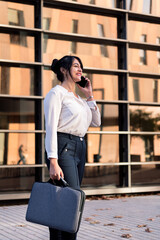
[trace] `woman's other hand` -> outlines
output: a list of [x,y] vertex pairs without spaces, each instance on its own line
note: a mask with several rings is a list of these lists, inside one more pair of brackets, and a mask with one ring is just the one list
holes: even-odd
[[57,159],[51,158],[50,161],[50,171],[49,169],[50,177],[52,180],[56,180],[54,179],[59,180],[60,180],[60,177],[64,178],[64,175],[62,170],[59,165],[57,161]]
[[86,84],[85,88],[82,87],[77,84],[79,89],[83,92],[87,99],[88,97],[93,95],[92,90],[92,88],[90,80],[87,78],[84,79],[87,80],[87,84]]

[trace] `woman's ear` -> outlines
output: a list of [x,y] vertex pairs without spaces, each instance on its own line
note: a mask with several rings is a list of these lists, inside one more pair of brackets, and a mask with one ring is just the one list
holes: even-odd
[[61,67],[60,70],[62,74],[63,72],[63,75],[65,75],[67,71],[65,68]]

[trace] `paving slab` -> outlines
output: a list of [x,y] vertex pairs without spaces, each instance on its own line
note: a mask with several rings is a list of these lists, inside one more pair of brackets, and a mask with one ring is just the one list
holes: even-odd
[[[112,240],[128,239],[135,240],[160,240],[160,195],[148,195],[146,196],[127,197],[117,198],[110,198],[103,200],[86,200],[82,221],[78,235],[77,240],[101,240],[105,239]],[[6,206],[0,207],[0,240],[49,240],[49,235],[48,228],[44,226],[27,222],[25,219],[27,205],[15,205],[13,206]]]

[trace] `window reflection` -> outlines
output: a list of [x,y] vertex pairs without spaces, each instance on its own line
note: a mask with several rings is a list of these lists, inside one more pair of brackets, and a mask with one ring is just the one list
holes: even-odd
[[58,81],[56,75],[52,72],[50,68],[48,69],[49,68],[44,68],[43,75],[43,96],[45,97],[46,95],[51,89],[52,88],[57,85],[60,84],[60,81]]
[[119,186],[119,167],[115,166],[86,166],[85,169],[84,175],[82,183],[82,186],[83,188],[88,187],[96,187],[107,186],[112,187]]
[[[83,75],[89,78],[91,81],[93,89],[94,98],[97,100],[118,100],[118,76],[95,74],[85,73],[84,71]],[[49,92],[51,88],[60,83],[57,79],[55,74],[50,70],[46,69],[45,71],[44,69],[44,76],[43,74],[44,79],[43,86],[43,96],[44,96]],[[79,96],[80,96],[83,98],[85,97],[83,93],[77,88],[77,90],[76,90]]]
[[159,67],[157,59],[157,52],[155,51],[146,50],[142,50],[142,52],[138,49],[131,49],[131,48],[128,50],[129,54],[129,71],[140,72],[152,73],[157,74],[155,73],[159,74]]
[[[147,57],[146,50],[142,49],[140,51],[140,64],[147,65]],[[147,38],[146,34],[142,34],[144,35],[141,35],[141,42],[147,42]]]
[[87,137],[87,148],[88,146],[87,153],[87,162],[90,163],[98,163],[96,162],[105,163],[114,163],[119,162],[119,136],[117,135],[111,135],[89,134],[88,132]]
[[31,100],[26,100],[20,99],[22,100],[17,99],[13,99],[7,98],[9,99],[4,98],[0,98],[0,129],[17,130],[23,130],[21,129],[28,130],[35,130],[35,102]]
[[[50,29],[50,25],[51,19],[46,17],[44,18],[43,19],[43,29],[45,30],[49,30]],[[47,50],[48,39],[48,35],[45,35],[43,39],[43,52],[45,53]]]
[[34,77],[35,72],[34,69],[24,68],[9,67],[5,66],[0,66],[0,94],[20,95],[28,96],[31,95],[37,95],[35,91],[35,75]]
[[139,83],[138,79],[133,79],[133,85],[134,99],[135,101],[139,101],[140,99],[139,87]]
[[[157,52],[158,65],[160,65],[160,51]],[[160,37],[157,37],[156,40],[156,44],[159,45],[160,45]]]
[[0,165],[14,165],[35,164],[35,134],[33,133],[0,133]]
[[[117,69],[118,64],[117,63],[117,52],[118,48],[114,46],[109,46],[107,47],[109,56],[106,60],[106,58],[101,56],[100,45],[96,44],[92,44],[77,42],[77,49],[76,53],[82,60],[85,67],[105,68],[113,69]],[[47,64],[51,64],[51,63],[53,59],[53,52],[54,54],[54,58],[60,59],[63,56],[71,53],[70,50],[71,42],[67,41],[58,40],[48,39],[48,45],[47,52],[43,54],[44,63]],[[58,50],[61,49],[61,51]]]
[[151,6],[152,8],[151,3],[152,5],[152,0],[143,0],[143,7],[142,12],[146,14],[150,14],[151,12]]
[[14,192],[27,191],[31,191],[33,183],[35,182],[35,175],[36,169],[34,168],[0,168],[0,185],[1,193],[9,192],[10,191]]
[[[98,24],[98,33],[99,37],[105,37],[104,28],[103,24]],[[107,47],[105,45],[101,45],[100,47],[101,51],[101,55],[105,57],[108,57]]]
[[5,59],[15,60],[19,61],[23,61],[34,62],[35,58],[34,57],[34,38],[30,36],[27,36],[26,33],[24,33],[20,32],[19,34],[15,33],[16,34],[6,34],[0,33],[0,48],[4,50],[2,51],[0,51],[0,58]]
[[159,185],[160,183],[160,165],[136,165],[131,167],[131,178],[132,186],[140,186]]
[[[131,9],[132,11],[141,13],[146,14],[160,15],[159,0],[153,0],[155,1],[151,0],[127,0],[127,8],[128,10],[131,5],[132,9],[130,7],[130,11]],[[129,4],[132,3],[132,5]]]
[[[98,6],[104,7],[108,7],[113,8],[117,7],[116,4],[116,0],[64,0],[67,2],[73,2],[73,1],[78,3],[87,4],[94,4]],[[58,1],[60,0],[56,0]]]
[[126,1],[127,7],[128,10],[132,10],[132,6],[133,0],[128,0]]
[[129,77],[129,100],[132,101],[150,102],[160,102],[160,92],[158,91],[160,87],[160,80],[158,79],[140,78],[137,79]]
[[131,155],[131,161],[134,162],[145,162],[156,161],[160,161],[160,136],[158,135],[131,135],[131,145],[130,149]]
[[[72,19],[72,33],[78,33],[78,20],[76,19]],[[75,54],[76,54],[77,50],[77,42],[71,42],[71,52]]]
[[[160,136],[154,135],[131,135],[131,146],[130,150],[131,154],[131,161],[138,162],[153,161],[157,161],[159,159],[160,153]],[[147,131],[152,132],[156,131],[156,132],[160,131],[160,108],[158,107],[142,107],[130,106],[130,131]]]
[[34,26],[34,5],[29,5],[22,3],[24,4],[14,2],[14,3],[7,1],[0,1],[1,9],[3,9],[1,12],[1,24],[17,26],[25,27],[29,28],[33,28]]
[[[147,22],[143,22],[130,20],[128,23],[129,24],[128,31],[128,36],[129,40],[137,42],[145,42],[153,44],[155,44],[159,45],[160,43],[159,39],[157,35],[159,35],[159,24],[156,24]],[[152,33],[152,34],[149,33],[153,32]],[[133,30],[134,28],[134,32]]]
[[[80,11],[77,15],[77,12],[61,10],[43,7],[43,29],[52,31],[61,32],[80,34],[92,36],[100,36],[99,33],[95,27],[96,25],[100,25],[103,26],[103,36],[101,37],[104,37],[104,33],[105,33],[105,37],[117,38],[117,18],[113,17],[94,15],[84,13],[80,13]],[[65,21],[68,24],[64,24]]]
[[130,131],[150,131],[154,132],[155,131],[160,131],[160,107],[139,106],[130,106]]

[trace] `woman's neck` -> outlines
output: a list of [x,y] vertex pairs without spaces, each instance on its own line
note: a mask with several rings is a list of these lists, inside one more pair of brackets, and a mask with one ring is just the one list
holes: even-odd
[[75,83],[73,81],[71,82],[67,80],[64,80],[61,85],[62,86],[70,92],[76,93],[75,92]]

